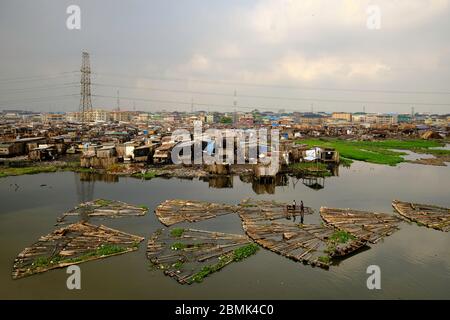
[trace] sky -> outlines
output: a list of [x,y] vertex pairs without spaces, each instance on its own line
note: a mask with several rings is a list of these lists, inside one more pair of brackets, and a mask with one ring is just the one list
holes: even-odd
[[[415,112],[450,113],[450,0],[306,0],[302,1],[274,0],[221,1],[176,0],[91,0],[83,1],[69,0],[0,0],[0,109],[23,109],[37,111],[77,111],[79,107],[81,53],[86,50],[90,55],[93,108],[152,111],[166,110],[249,111],[253,109],[277,111],[349,111],[410,113],[413,107]],[[80,7],[80,29],[69,30],[65,24],[70,15],[65,11],[72,4]]]

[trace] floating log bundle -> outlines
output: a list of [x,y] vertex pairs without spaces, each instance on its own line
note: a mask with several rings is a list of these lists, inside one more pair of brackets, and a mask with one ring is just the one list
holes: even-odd
[[247,237],[242,235],[206,231],[193,229],[172,228],[168,230],[166,229],[156,231],[151,237],[148,242],[147,253],[148,258],[156,268],[163,270],[165,274],[175,279],[182,284],[190,284],[196,282],[202,282],[203,279],[210,274],[218,271],[229,264],[233,262],[239,261],[255,253],[259,247]]
[[204,220],[227,214],[236,212],[236,206],[199,201],[183,200],[167,200],[160,204],[155,210],[156,215],[163,225],[170,226],[182,222],[195,222]]
[[48,235],[43,236],[35,243],[31,246],[23,250],[16,258],[14,262],[12,275],[13,279],[17,279],[31,275],[44,272],[52,269],[59,268],[88,261],[107,257],[137,250],[139,243],[145,239],[143,238],[103,226],[97,226],[83,222],[79,222],[56,230]]
[[89,217],[99,217],[114,218],[134,216],[143,216],[149,210],[143,206],[139,207],[123,202],[115,200],[99,199],[83,203],[82,203],[71,210],[65,213],[58,219],[58,223],[63,222],[67,216],[80,216],[85,219]]
[[399,229],[398,225],[402,220],[390,214],[362,211],[350,209],[342,209],[321,207],[320,212],[322,219],[328,224],[340,230],[346,231],[361,240],[375,243],[384,237],[390,235]]
[[447,232],[450,230],[450,209],[431,205],[406,202],[404,202],[397,200],[392,201],[392,205],[397,212],[404,217],[419,224],[424,225],[430,228]]
[[344,256],[364,246],[365,242],[358,239],[345,232],[337,231],[330,227],[321,225],[312,225],[296,224],[291,221],[286,219],[286,204],[284,208],[279,204],[259,201],[256,203],[247,201],[240,204],[239,214],[243,222],[243,227],[248,236],[261,246],[291,259],[315,266],[327,268],[331,265],[333,258]]
[[[252,219],[271,220],[286,218],[289,218],[293,216],[300,216],[301,212],[299,204],[295,208],[291,205],[274,201],[258,200],[258,201],[251,199],[246,199],[241,201],[240,205],[239,205],[241,209],[245,208],[245,214],[247,215],[251,214],[253,215]],[[304,206],[304,214],[313,214],[314,210],[312,208]]]

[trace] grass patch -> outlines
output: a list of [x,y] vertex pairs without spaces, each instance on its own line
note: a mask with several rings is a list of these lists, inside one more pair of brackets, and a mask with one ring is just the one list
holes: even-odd
[[174,237],[178,238],[182,236],[184,232],[184,229],[182,228],[175,228],[171,230],[170,233],[171,236]]
[[115,254],[126,251],[126,248],[115,245],[108,244],[104,244],[95,250],[87,252],[77,257],[71,258],[66,258],[62,256],[58,255],[51,257],[40,257],[36,259],[32,264],[32,268],[43,268],[50,267],[54,265],[65,263],[74,263],[81,262],[90,258],[95,257],[100,257]]
[[213,265],[208,265],[203,267],[200,271],[189,278],[188,283],[192,283],[195,282],[200,283],[206,277],[210,274],[216,272],[232,261],[240,261],[246,258],[251,255],[255,254],[259,249],[258,245],[252,243],[250,244],[236,249],[230,254],[223,255],[219,258],[219,262]]
[[343,157],[340,157],[340,162],[339,162],[342,166],[346,167],[350,167],[353,162],[353,160]]
[[113,203],[111,200],[101,199],[96,199],[94,203],[99,206],[104,207],[102,206],[107,206]]
[[325,264],[329,264],[331,259],[330,258],[329,256],[319,256],[318,259],[318,261]]
[[233,261],[240,261],[256,253],[259,249],[258,245],[251,243],[251,244],[238,248],[233,251]]
[[15,176],[30,174],[46,173],[59,171],[57,170],[60,169],[56,166],[33,166],[29,167],[4,167],[0,168],[0,177]]
[[354,141],[335,139],[308,139],[304,140],[298,140],[297,143],[302,144],[306,144],[311,147],[315,146],[324,147],[332,147],[339,151],[341,158],[356,160],[379,164],[385,164],[393,166],[406,160],[402,157],[406,153],[399,151],[392,151],[392,149],[403,150],[408,150],[412,151],[417,150],[426,150],[426,153],[438,151],[435,149],[429,149],[429,148],[442,146],[443,144],[435,141],[421,140],[392,140],[394,139],[379,141]]
[[177,243],[173,243],[171,247],[172,250],[181,250],[186,248],[187,246],[186,244],[179,242],[175,242]]
[[152,170],[151,171],[147,171],[147,172],[143,174],[141,173],[136,173],[132,175],[134,177],[146,180],[149,180],[155,178],[157,176],[157,172]]
[[329,239],[334,242],[341,243],[347,243],[348,241],[356,239],[356,237],[349,233],[345,231],[340,230],[334,232]]

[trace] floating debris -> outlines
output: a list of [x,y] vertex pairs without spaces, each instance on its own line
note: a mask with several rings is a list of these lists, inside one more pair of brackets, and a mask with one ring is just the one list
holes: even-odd
[[13,279],[17,279],[31,275],[44,272],[52,269],[59,268],[88,261],[107,257],[137,250],[139,244],[145,238],[123,232],[103,226],[97,226],[87,223],[79,222],[56,230],[48,235],[42,237],[30,247],[24,249],[17,257],[14,262],[12,275]]
[[210,274],[218,271],[230,263],[239,261],[253,254],[258,250],[258,246],[252,242],[248,237],[241,235],[191,229],[173,228],[168,230],[159,230],[154,233],[148,241],[147,252],[148,258],[156,268],[163,270],[165,274],[175,279],[182,284],[190,284],[196,282],[202,282],[203,279]]
[[155,210],[156,215],[163,224],[167,226],[182,222],[195,222],[204,220],[227,214],[236,212],[237,207],[232,205],[219,204],[200,201],[184,200],[167,200],[160,204]]
[[384,237],[390,235],[399,229],[398,225],[402,220],[390,214],[354,210],[352,209],[341,209],[321,207],[320,212],[321,216],[325,222],[340,230],[346,231],[361,240],[375,243]]
[[114,218],[134,216],[143,216],[149,209],[145,206],[136,206],[123,202],[115,200],[98,199],[88,202],[82,203],[71,210],[63,214],[57,221],[60,223],[64,221],[67,216],[80,216],[84,218],[91,217],[101,217]]
[[404,202],[397,200],[392,201],[392,205],[398,213],[404,217],[421,225],[427,226],[427,227],[446,232],[450,230],[450,209],[431,205],[406,202]]
[[[329,268],[333,258],[344,256],[364,246],[366,243],[345,232],[336,230],[330,227],[321,225],[314,225],[296,224],[286,219],[287,210],[286,205],[264,201],[253,202],[249,201],[244,201],[240,206],[239,214],[243,222],[243,227],[248,236],[265,248],[294,260],[315,266],[325,268]],[[312,214],[312,209],[307,210]]]

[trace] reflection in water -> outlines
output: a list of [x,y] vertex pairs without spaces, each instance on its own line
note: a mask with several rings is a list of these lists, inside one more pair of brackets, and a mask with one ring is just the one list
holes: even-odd
[[[94,190],[95,182],[94,180],[90,181],[90,180],[86,181],[81,179],[78,175],[74,175],[75,182],[76,186],[77,198],[79,203],[83,203],[88,201],[92,201],[93,199]],[[81,207],[80,218],[81,221],[88,221],[88,215],[85,209],[85,207]]]
[[[119,182],[119,177],[116,175],[101,174],[97,173],[86,172],[82,172],[74,175],[75,179],[77,193],[78,203],[84,203],[93,200],[93,196],[94,192],[95,182],[98,181],[109,183],[115,183]],[[88,212],[85,207],[80,207],[81,211],[79,215],[81,221],[87,222],[89,219]]]
[[302,179],[302,183],[306,186],[314,190],[319,190],[324,188],[325,186],[325,178],[323,177],[303,177]]
[[119,176],[117,175],[105,174],[86,172],[77,173],[78,177],[79,175],[79,180],[83,181],[92,182],[98,181],[110,183],[115,183],[119,182]]
[[[275,178],[275,180],[262,182],[262,181],[254,179],[251,179],[252,187],[253,191],[257,194],[275,194],[276,187],[283,186],[288,186],[289,182],[289,177],[285,174],[277,174]],[[248,181],[244,181],[242,182],[246,182]]]
[[211,188],[215,188],[219,189],[224,188],[233,188],[233,177],[231,176],[217,176],[215,177],[211,177],[204,180],[207,181],[208,181],[210,189]]
[[[327,271],[308,267],[262,249],[235,268],[227,268],[210,277],[202,284],[187,287],[179,286],[161,272],[149,272],[144,243],[137,252],[82,265],[84,290],[76,293],[79,298],[92,299],[110,298],[115,299],[296,299],[449,299],[450,257],[448,250],[450,243],[450,234],[404,222],[399,230],[379,243],[341,261]],[[70,299],[75,296],[64,284],[67,277],[64,269],[55,270],[38,276],[16,281],[11,279],[11,265],[18,252],[41,236],[49,233],[57,217],[79,203],[76,185],[71,172],[5,177],[0,184],[0,243],[4,244],[0,256],[0,299],[22,298]],[[446,207],[450,206],[448,194],[450,178],[450,170],[446,167],[426,166],[406,163],[393,167],[355,161],[350,169],[340,168],[339,178],[312,178],[306,179],[290,177],[291,183],[286,187],[278,188],[275,193],[257,196],[261,199],[289,203],[294,199],[301,200],[318,213],[321,206],[357,209],[394,214],[391,203],[393,199],[433,204]],[[152,211],[166,199],[192,199],[211,202],[235,204],[243,199],[255,197],[251,179],[233,177],[233,188],[225,189],[208,188],[208,183],[195,179],[191,181],[159,178],[143,181],[135,178],[119,177],[120,183],[113,184],[95,181],[94,198],[114,199],[148,207],[150,212],[144,216],[118,219],[105,219],[100,223],[109,227],[148,237],[163,226]],[[239,215],[225,215],[217,218],[180,226],[244,235]],[[384,286],[382,290],[367,290],[367,265],[380,265]],[[305,216],[305,224],[318,224],[322,222],[319,214]],[[302,183],[307,181],[323,185],[326,179],[326,187],[317,192]],[[84,194],[84,199],[88,198],[90,184],[85,180]],[[20,188],[16,193],[10,185],[19,184]],[[49,188],[40,187],[44,182]]]

